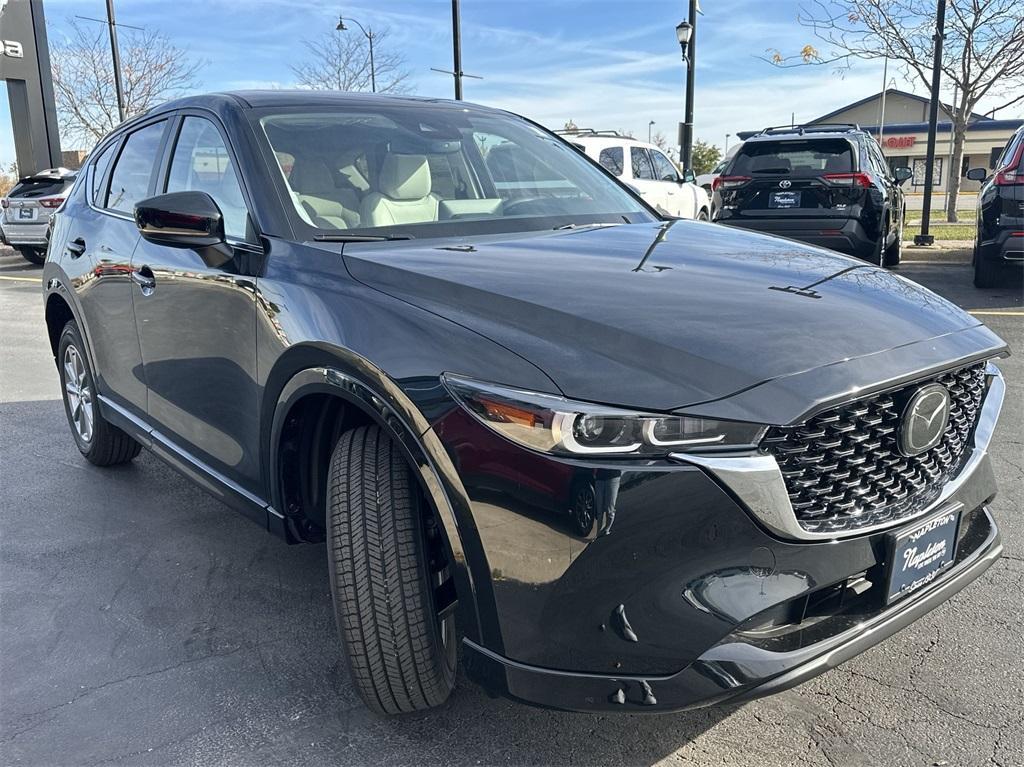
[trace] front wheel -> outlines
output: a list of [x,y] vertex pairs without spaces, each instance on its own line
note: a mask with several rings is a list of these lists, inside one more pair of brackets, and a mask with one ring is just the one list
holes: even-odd
[[360,696],[369,708],[381,714],[399,714],[425,710],[443,704],[454,688],[457,644],[451,595],[453,586],[441,532],[420,492],[411,469],[396,444],[377,426],[366,426],[343,433],[332,455],[327,488],[328,557],[335,615],[351,674]]
[[24,259],[30,263],[37,265],[42,265],[45,263],[46,251],[43,249],[31,247],[20,247],[18,250]]
[[706,222],[710,221],[710,217],[707,209],[703,208],[697,214],[696,220]]

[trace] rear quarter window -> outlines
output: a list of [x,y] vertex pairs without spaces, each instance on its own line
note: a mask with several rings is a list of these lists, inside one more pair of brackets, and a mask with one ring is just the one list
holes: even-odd
[[790,174],[796,176],[815,176],[827,173],[846,173],[854,171],[853,147],[845,139],[819,139],[800,141],[772,141],[745,143],[734,159],[730,174],[755,176],[759,174]]
[[599,156],[599,164],[615,176],[622,176],[624,165],[624,156],[622,147],[608,147],[601,150]]

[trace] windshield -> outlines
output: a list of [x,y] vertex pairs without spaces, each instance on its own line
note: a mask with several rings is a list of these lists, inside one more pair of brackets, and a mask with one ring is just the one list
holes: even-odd
[[395,105],[390,107],[287,112],[261,115],[259,122],[272,150],[297,229],[313,236],[441,237],[512,232],[605,223],[631,223],[655,220],[651,212],[568,144],[521,119],[449,107]]

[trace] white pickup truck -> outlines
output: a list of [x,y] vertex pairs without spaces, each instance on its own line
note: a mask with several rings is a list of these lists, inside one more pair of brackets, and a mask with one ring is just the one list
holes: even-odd
[[646,202],[665,215],[706,221],[710,220],[710,202],[707,192],[693,182],[693,175],[690,171],[684,177],[664,153],[654,145],[623,136],[613,131],[596,131],[582,129],[574,132],[559,132],[564,139],[572,143],[622,181],[633,187]]

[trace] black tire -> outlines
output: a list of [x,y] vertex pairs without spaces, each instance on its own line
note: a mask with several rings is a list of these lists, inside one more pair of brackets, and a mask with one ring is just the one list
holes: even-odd
[[703,208],[697,214],[696,220],[706,222],[710,221],[710,217],[707,209]]
[[887,233],[884,229],[879,235],[873,246],[872,252],[865,260],[869,263],[877,265],[883,265],[884,259],[884,247]]
[[19,247],[17,249],[25,260],[36,265],[43,265],[45,262],[46,253],[45,249],[42,249],[30,247]]
[[[110,466],[129,462],[139,454],[142,445],[120,429],[105,420],[96,401],[94,379],[85,345],[76,323],[72,320],[65,325],[58,344],[57,362],[64,405],[72,435],[80,452],[91,463],[98,466]],[[81,364],[81,374],[70,380],[74,366],[69,366],[69,348]],[[88,421],[87,412],[92,418],[87,432],[81,425]],[[73,403],[75,390],[79,391],[77,408]]]
[[983,258],[976,249],[974,257],[974,285],[978,288],[995,288],[1000,287],[1004,284],[1002,264],[992,260]]
[[369,708],[384,715],[428,710],[445,702],[454,687],[457,645],[453,613],[441,618],[435,608],[435,595],[450,575],[444,559],[443,543],[407,463],[397,446],[377,425],[356,428],[342,435],[331,458],[327,492],[328,557],[335,615],[351,674],[360,695]]
[[902,247],[902,227],[897,229],[896,235],[892,243],[884,249],[884,266],[892,268],[899,265],[901,261]]

